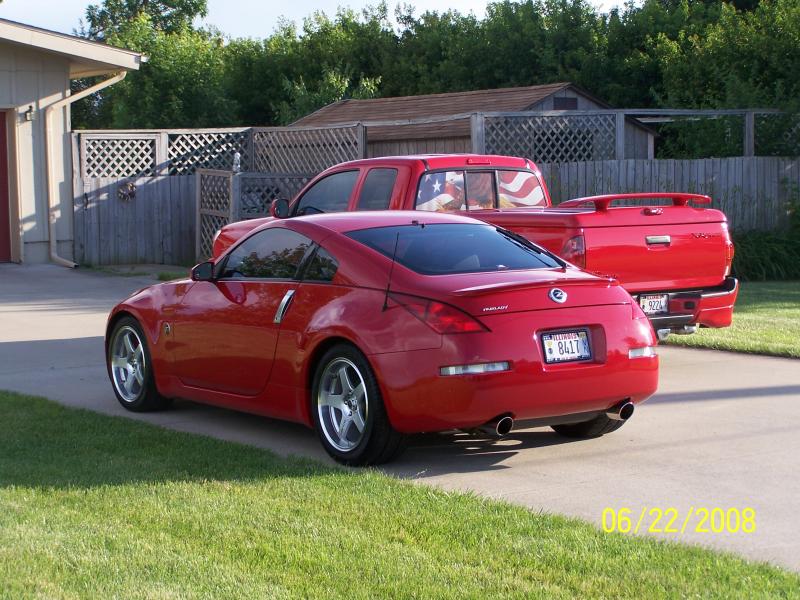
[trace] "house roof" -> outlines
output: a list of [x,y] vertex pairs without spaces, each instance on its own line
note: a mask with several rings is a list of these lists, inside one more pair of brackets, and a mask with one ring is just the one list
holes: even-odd
[[370,99],[348,99],[327,105],[293,123],[298,126],[319,126],[371,121],[412,120],[484,111],[520,111],[528,109],[550,96],[572,85],[566,82],[552,84],[522,87],[504,88],[436,94]]
[[124,70],[138,70],[141,63],[146,62],[146,57],[139,53],[74,36],[51,31],[0,18],[0,42],[6,42],[54,54],[69,59],[69,75],[71,79],[108,74]]

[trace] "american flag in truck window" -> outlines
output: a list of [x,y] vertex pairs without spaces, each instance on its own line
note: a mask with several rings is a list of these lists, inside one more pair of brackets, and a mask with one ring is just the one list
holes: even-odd
[[544,192],[538,179],[535,174],[525,171],[497,171],[499,197],[498,202],[500,208],[528,207],[545,205]]
[[416,200],[416,209],[437,212],[465,209],[464,182],[464,171],[446,171],[425,174],[420,181]]

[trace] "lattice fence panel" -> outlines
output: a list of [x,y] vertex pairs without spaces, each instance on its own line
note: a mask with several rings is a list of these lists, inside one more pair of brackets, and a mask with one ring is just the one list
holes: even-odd
[[197,170],[197,190],[198,202],[196,244],[198,258],[208,257],[212,255],[213,238],[217,230],[231,222],[233,204],[232,191],[232,172]]
[[756,114],[755,119],[755,155],[760,156],[800,156],[800,114]]
[[278,198],[292,199],[308,181],[309,177],[297,175],[285,175],[273,174],[265,175],[241,174],[236,176],[239,181],[238,189],[239,191],[238,218],[242,220],[263,217],[268,215],[271,201]]
[[268,173],[291,173],[316,174],[338,163],[352,160],[365,156],[365,151],[361,126],[309,129],[290,129],[282,128],[253,130],[253,170]]
[[243,131],[219,132],[170,133],[168,142],[169,174],[176,175],[193,174],[196,169],[213,169],[230,170],[234,168],[234,157],[238,153],[240,157],[240,170],[248,170],[250,162],[250,134],[248,129]]
[[127,137],[97,137],[82,135],[82,173],[84,177],[122,177],[155,176],[157,171],[156,150],[157,136]]
[[484,128],[486,153],[500,154],[526,157],[537,162],[570,162],[615,159],[616,120],[613,114],[593,115],[539,116],[486,116]]

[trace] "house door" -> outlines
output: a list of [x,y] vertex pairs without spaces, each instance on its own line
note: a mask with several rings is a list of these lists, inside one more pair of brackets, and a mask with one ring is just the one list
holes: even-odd
[[0,262],[9,262],[11,259],[11,239],[10,216],[9,190],[8,173],[8,156],[7,147],[8,139],[7,134],[6,113],[0,110]]

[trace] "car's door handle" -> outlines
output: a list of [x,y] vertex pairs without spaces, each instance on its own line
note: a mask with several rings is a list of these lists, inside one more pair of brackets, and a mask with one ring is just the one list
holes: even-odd
[[286,292],[286,293],[280,303],[276,312],[273,322],[275,324],[280,324],[287,310],[295,292],[294,290],[290,290]]
[[654,235],[652,236],[646,236],[646,243],[649,245],[669,245],[671,242],[671,235]]

